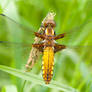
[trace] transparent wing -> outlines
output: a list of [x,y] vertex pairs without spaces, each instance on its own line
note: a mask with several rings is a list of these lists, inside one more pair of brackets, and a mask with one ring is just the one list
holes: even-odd
[[[12,20],[12,19],[7,17],[3,15],[0,15],[0,56],[1,60],[5,59],[5,61],[8,60],[6,61],[10,60],[9,61],[13,60],[11,58],[17,57],[17,60],[19,56],[19,61],[23,61],[20,59],[25,58],[26,60],[24,61],[27,61],[27,59],[29,55],[32,45],[32,44],[34,41],[34,36],[35,38],[34,34],[34,30],[33,32],[32,29],[27,28],[23,26],[22,25],[17,23],[16,20]],[[6,59],[4,58],[7,57]]]
[[91,27],[92,23],[92,20],[90,19],[88,20],[84,23],[79,26],[80,27],[75,27],[74,29],[66,31],[64,31],[65,35],[65,36],[63,39],[62,37],[60,41],[57,42],[70,46],[84,46],[84,45],[86,42],[88,46],[91,45],[92,45],[92,41],[91,43],[92,37],[92,25]]
[[16,22],[16,20],[12,20],[14,19],[8,17],[8,16],[1,14],[0,15],[0,40],[9,41],[22,42],[26,43],[24,42],[28,42],[31,43],[32,42],[34,37],[34,33],[33,29],[29,28],[26,27]]
[[[66,46],[68,48],[59,52],[60,56],[61,59],[61,55],[63,59],[63,56],[66,56],[65,58],[67,58],[67,55],[69,57],[72,59],[76,59],[72,61],[76,61],[78,58],[82,60],[81,58],[87,58],[83,60],[88,60],[90,63],[92,60],[91,61],[92,55],[92,20],[90,19],[86,21],[78,27],[73,28],[72,30],[69,30],[62,32],[66,34],[64,38],[60,38],[62,39],[57,41],[58,43]],[[63,54],[60,54],[61,53]]]
[[2,41],[0,41],[0,46],[2,46],[6,48],[22,48],[26,49],[27,48],[31,48],[32,44],[27,44],[15,42]]

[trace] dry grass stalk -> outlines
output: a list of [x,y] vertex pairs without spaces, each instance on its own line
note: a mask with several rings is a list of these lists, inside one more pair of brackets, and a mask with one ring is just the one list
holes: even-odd
[[[25,67],[26,67],[27,71],[30,71],[36,62],[38,58],[41,53],[40,51],[39,53],[39,50],[33,47],[31,48],[33,49],[31,49],[29,57],[27,63]],[[45,21],[46,22],[48,20],[54,20],[54,16],[57,15],[53,12],[49,12],[45,18],[43,19],[42,23],[43,25]],[[34,43],[40,43],[41,41],[41,39],[37,37],[35,37],[35,39]],[[44,29],[44,27],[40,27],[38,31],[40,34]]]

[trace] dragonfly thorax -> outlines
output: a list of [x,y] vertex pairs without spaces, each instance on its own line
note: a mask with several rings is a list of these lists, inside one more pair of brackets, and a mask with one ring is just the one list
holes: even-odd
[[54,32],[53,28],[51,28],[50,26],[46,28],[45,33],[46,36],[51,36],[55,35],[55,30]]

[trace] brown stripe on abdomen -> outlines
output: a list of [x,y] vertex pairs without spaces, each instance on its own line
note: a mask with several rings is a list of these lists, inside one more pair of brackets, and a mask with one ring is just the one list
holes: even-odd
[[53,71],[54,61],[54,51],[53,47],[45,47],[43,53],[43,57],[42,66],[43,74],[43,78],[46,84],[50,84],[49,83],[51,80],[53,75]]

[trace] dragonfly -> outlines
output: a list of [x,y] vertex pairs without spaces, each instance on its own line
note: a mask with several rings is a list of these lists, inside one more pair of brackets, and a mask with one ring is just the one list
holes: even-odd
[[[29,33],[28,34],[30,33],[37,37],[36,40],[36,42],[32,44],[27,44],[14,42],[4,41],[0,41],[0,44],[3,44],[7,46],[14,45],[14,46],[17,45],[21,45],[21,44],[25,47],[31,47],[32,45],[33,50],[30,55],[28,61],[26,65],[26,68],[31,68],[33,67],[36,60],[34,60],[32,61],[33,58],[31,57],[35,57],[37,58],[39,53],[42,53],[43,57],[42,58],[42,73],[43,73],[42,75],[44,80],[46,84],[49,84],[53,76],[54,64],[54,57],[55,53],[56,53],[63,50],[64,49],[68,48],[69,46],[65,45],[59,44],[55,41],[57,40],[65,37],[69,37],[69,35],[71,39],[71,35],[76,32],[77,32],[79,31],[75,31],[77,30],[84,26],[85,25],[91,21],[88,21],[83,24],[79,27],[75,28],[75,30],[71,30],[72,31],[62,33],[58,35],[56,35],[55,30],[56,24],[53,17],[52,17],[48,18],[48,16],[52,16],[51,13],[42,21],[42,22],[41,26],[39,30],[39,32],[32,31],[31,29],[31,32],[29,28],[25,27],[18,23],[16,21],[9,17],[3,14],[0,14],[0,17],[2,17],[1,19],[5,18],[11,21],[19,27],[23,29],[24,30],[29,30],[29,31],[25,31]],[[77,47],[78,49],[78,46],[73,47],[74,46],[71,46],[69,47],[72,48],[70,47],[75,48]],[[3,24],[0,26],[1,27],[0,29],[2,28]],[[80,45],[79,48],[81,47]],[[3,21],[1,22],[3,23]]]

